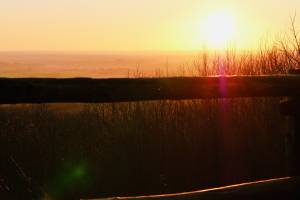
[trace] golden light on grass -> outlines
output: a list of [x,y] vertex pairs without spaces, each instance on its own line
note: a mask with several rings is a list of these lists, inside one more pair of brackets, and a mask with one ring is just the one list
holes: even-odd
[[236,21],[235,17],[232,12],[226,11],[218,11],[207,16],[203,21],[201,25],[201,33],[204,44],[209,48],[216,49],[224,49],[234,38],[234,36],[236,32]]

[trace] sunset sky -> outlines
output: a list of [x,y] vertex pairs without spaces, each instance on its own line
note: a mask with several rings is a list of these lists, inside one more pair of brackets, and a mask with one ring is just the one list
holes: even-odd
[[[0,5],[0,51],[37,51],[41,50],[52,51],[153,51],[196,50],[205,46],[209,48],[222,48],[225,42],[229,43],[237,48],[248,49],[254,48],[261,41],[265,41],[268,37],[280,35],[288,31],[290,16],[299,11],[297,25],[300,25],[300,0],[221,0],[217,1],[209,0],[1,0]],[[212,32],[219,32],[223,35],[216,35]],[[219,22],[220,18],[226,21]]]

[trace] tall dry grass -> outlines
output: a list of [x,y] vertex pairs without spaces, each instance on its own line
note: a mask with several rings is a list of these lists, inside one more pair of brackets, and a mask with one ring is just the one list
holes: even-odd
[[[21,164],[25,172],[37,182],[41,189],[52,195],[57,199],[69,198],[65,194],[71,186],[71,194],[77,195],[98,196],[131,195],[154,194],[176,192],[222,185],[239,182],[287,175],[284,138],[285,130],[284,124],[285,120],[280,114],[278,104],[274,99],[257,98],[253,99],[245,98],[241,99],[221,100],[162,101],[114,104],[94,104],[84,105],[80,111],[72,112],[60,112],[50,109],[51,105],[1,108],[0,120],[2,149],[15,157]],[[64,180],[72,169],[82,165],[84,172],[82,176],[64,185]]]

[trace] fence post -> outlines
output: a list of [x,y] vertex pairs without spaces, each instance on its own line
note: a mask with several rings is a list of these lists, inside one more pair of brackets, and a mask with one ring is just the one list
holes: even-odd
[[[291,136],[291,139],[288,139],[290,147],[288,147],[291,151],[289,156],[291,160],[290,161],[289,172],[291,176],[300,176],[300,97],[288,97],[288,99],[281,102],[281,110],[282,114],[286,116],[290,116],[292,118],[292,122],[294,130]],[[293,69],[288,72],[288,74],[293,75],[300,75],[300,69]]]

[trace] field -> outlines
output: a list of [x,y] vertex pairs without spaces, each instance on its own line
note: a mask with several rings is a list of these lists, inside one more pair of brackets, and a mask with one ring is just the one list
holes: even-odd
[[58,199],[71,191],[72,195],[85,195],[95,197],[105,196],[126,195],[157,194],[184,191],[260,179],[284,176],[288,175],[285,140],[287,132],[286,127],[288,123],[279,113],[278,99],[259,98],[255,99],[242,98],[244,99],[221,100],[165,101],[115,104],[99,104],[77,105],[77,109],[57,109],[55,105],[21,106],[5,107],[1,108],[1,144],[2,151],[9,152],[20,164],[25,173],[33,179],[40,189],[52,195]]

